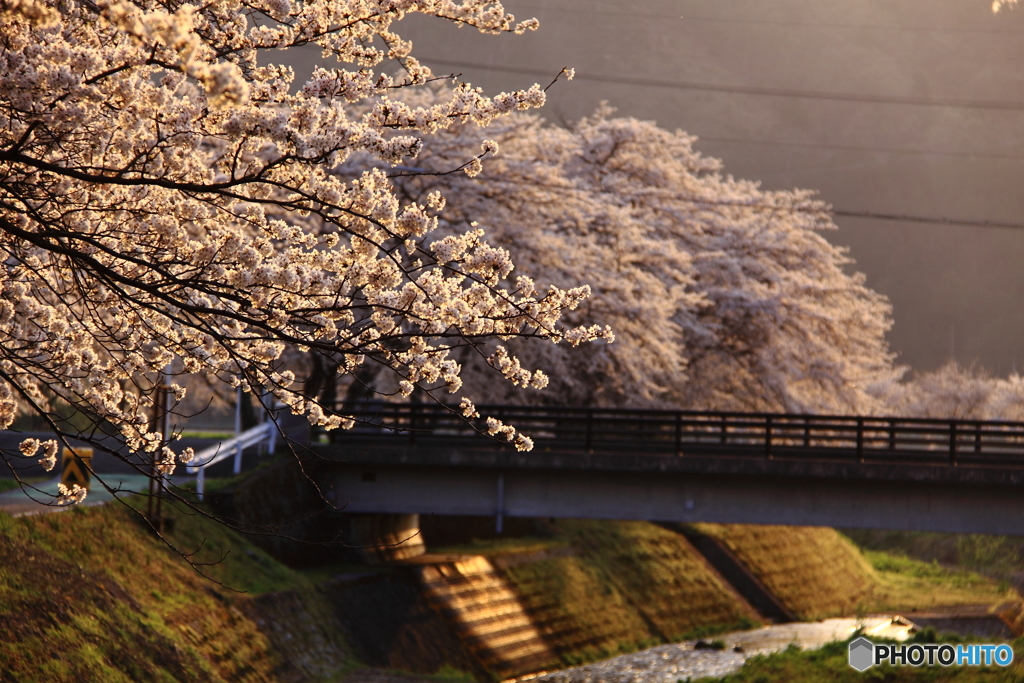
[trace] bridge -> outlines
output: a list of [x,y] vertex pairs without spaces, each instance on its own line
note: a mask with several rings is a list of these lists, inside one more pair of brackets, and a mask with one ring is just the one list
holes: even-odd
[[1024,423],[1010,422],[756,413],[480,406],[481,415],[497,417],[534,439],[535,448],[521,453],[509,445],[480,435],[487,427],[479,418],[468,423],[444,406],[420,404],[374,404],[360,407],[354,414],[363,424],[314,450],[337,463],[325,487],[329,498],[350,512],[495,516],[499,531],[505,517],[559,517],[824,526],[974,533],[1023,534],[1024,525]]

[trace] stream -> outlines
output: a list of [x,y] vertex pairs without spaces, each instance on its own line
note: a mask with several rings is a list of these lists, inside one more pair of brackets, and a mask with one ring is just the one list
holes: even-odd
[[863,628],[866,635],[902,640],[908,637],[910,622],[899,622],[890,617],[867,617],[862,619],[850,618],[837,618],[814,622],[780,624],[747,631],[736,632],[714,637],[727,645],[723,650],[697,649],[698,640],[654,647],[643,651],[614,657],[603,661],[553,672],[543,672],[514,679],[514,683],[655,683],[672,683],[689,678],[720,677],[739,670],[749,656],[780,651],[794,643],[804,649],[814,649],[834,641],[846,639],[859,628]]

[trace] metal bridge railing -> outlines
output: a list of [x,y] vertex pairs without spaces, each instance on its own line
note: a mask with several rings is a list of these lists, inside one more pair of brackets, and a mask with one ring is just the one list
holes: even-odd
[[[837,458],[879,461],[917,461],[1024,466],[1024,423],[1004,421],[940,420],[919,418],[693,411],[666,411],[623,409],[493,406],[478,406],[481,416],[495,416],[533,438],[536,447],[588,451],[626,451],[656,455],[714,454],[766,458],[782,457]],[[422,440],[476,438],[487,430],[484,418],[466,421],[458,413],[457,408],[434,404],[396,403],[367,403],[338,408],[340,414],[353,417],[358,425],[349,434],[393,439]]]
[[187,473],[196,475],[196,491],[200,501],[204,500],[205,471],[208,467],[230,457],[234,458],[233,472],[237,474],[241,471],[242,455],[246,448],[257,445],[266,441],[268,445],[268,452],[273,453],[275,448],[278,431],[277,425],[273,421],[269,420],[262,424],[245,431],[234,437],[200,451],[194,455],[193,459],[186,468]]

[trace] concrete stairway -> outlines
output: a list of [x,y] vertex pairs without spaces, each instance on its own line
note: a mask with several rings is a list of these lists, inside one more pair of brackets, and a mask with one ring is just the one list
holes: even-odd
[[558,659],[545,642],[525,612],[516,594],[485,557],[465,556],[450,562],[422,565],[419,570],[425,593],[432,606],[444,615],[466,647],[486,670],[502,679],[559,666]]

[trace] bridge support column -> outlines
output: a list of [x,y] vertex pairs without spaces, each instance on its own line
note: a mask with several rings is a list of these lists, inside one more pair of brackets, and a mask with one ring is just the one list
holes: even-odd
[[504,513],[504,505],[505,483],[504,474],[499,474],[497,482],[497,499],[496,522],[496,533],[500,535],[503,531]]
[[419,514],[364,514],[350,517],[349,535],[344,542],[355,550],[361,561],[367,564],[376,564],[418,556],[424,554],[426,550],[419,528]]

